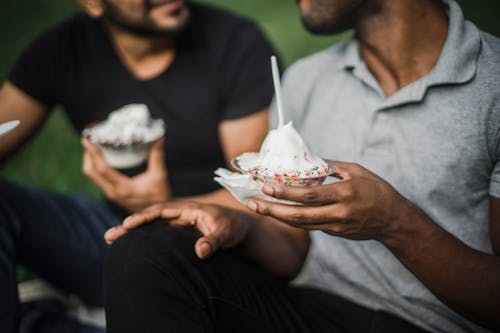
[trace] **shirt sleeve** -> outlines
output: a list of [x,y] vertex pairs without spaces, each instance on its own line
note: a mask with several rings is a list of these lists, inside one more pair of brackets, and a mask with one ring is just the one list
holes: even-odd
[[497,161],[497,162],[494,168],[492,177],[490,183],[490,195],[496,197],[496,198],[500,198],[500,161]]
[[494,139],[489,142],[493,142],[493,152],[492,156],[494,156],[493,164],[493,170],[490,179],[490,186],[489,191],[490,195],[500,199],[500,98],[498,98],[497,103],[495,103],[490,116],[490,119],[488,119],[488,124],[490,127],[490,133],[492,133],[491,137]]
[[495,163],[493,167],[493,171],[490,180],[490,187],[489,191],[490,195],[496,197],[496,198],[500,198],[500,130],[499,128],[498,139],[497,137],[496,158]]
[[56,80],[57,59],[56,55],[58,51],[56,31],[52,30],[34,39],[23,51],[15,63],[8,76],[8,80],[17,87],[24,92],[49,108],[53,107],[56,102],[56,99],[54,91],[57,84]]
[[270,44],[259,29],[252,23],[247,23],[235,32],[233,36],[226,53],[227,57],[223,67],[224,76],[222,85],[223,89],[224,102],[222,114],[222,120],[228,120],[235,119],[246,116],[259,111],[265,108],[269,107],[273,94],[272,74],[270,64],[270,57],[274,53]]

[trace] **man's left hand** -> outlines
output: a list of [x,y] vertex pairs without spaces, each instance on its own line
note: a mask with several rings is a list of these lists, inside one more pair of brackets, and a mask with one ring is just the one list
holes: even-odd
[[309,230],[322,230],[326,233],[351,239],[364,240],[372,239],[384,242],[396,235],[399,223],[406,220],[409,214],[421,213],[418,209],[399,193],[386,181],[357,164],[336,162],[334,166],[335,172],[333,176],[340,179],[338,182],[326,185],[309,187],[289,186],[278,184],[268,184],[263,187],[263,193],[276,198],[296,201],[305,204],[296,206],[276,203],[260,199],[253,198],[247,202],[247,206],[252,210],[263,215],[267,215],[293,226]]
[[171,194],[167,179],[167,172],[164,160],[163,141],[161,140],[154,142],[151,146],[148,155],[148,165],[147,170],[133,177],[129,177],[121,173],[112,167],[107,163],[98,147],[93,144],[87,139],[83,137],[82,142],[84,147],[83,166],[83,173],[88,177],[103,191],[107,198],[131,212],[137,212],[153,204],[167,201],[171,199]]

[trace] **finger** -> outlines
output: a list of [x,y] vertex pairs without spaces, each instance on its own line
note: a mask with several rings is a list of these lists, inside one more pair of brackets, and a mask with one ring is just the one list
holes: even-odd
[[201,225],[194,220],[187,220],[180,218],[169,219],[168,223],[170,226],[180,228],[194,229],[202,234],[204,233],[197,228]]
[[200,259],[206,259],[213,255],[218,249],[221,242],[218,235],[214,233],[212,233],[199,238],[195,245],[195,251],[197,255]]
[[156,207],[151,207],[147,209],[142,212],[134,214],[126,218],[123,222],[123,227],[126,229],[133,229],[138,227],[144,224],[152,222],[158,219],[171,219],[178,218],[182,212],[177,208],[167,208],[160,206]]
[[197,209],[183,207],[185,208],[179,209],[179,213],[177,217],[171,219],[169,222],[170,225],[176,227],[189,228],[193,228],[202,234],[206,234],[210,232],[210,230],[207,226],[206,219],[201,218],[201,212]]
[[306,204],[311,204],[322,205],[339,202],[338,189],[342,186],[338,183],[332,183],[332,184],[316,186],[289,186],[281,184],[267,184],[262,187],[262,192],[269,196],[276,198],[294,201]]
[[311,206],[297,206],[271,202],[266,200],[252,198],[247,203],[247,207],[253,211],[262,215],[270,216],[288,224],[306,229],[318,229],[318,226],[323,224],[345,220],[345,215],[342,211],[339,205]]
[[340,162],[336,162],[331,166],[334,170],[333,176],[340,179],[344,180],[352,178],[353,176],[362,174],[365,169],[358,164],[354,163]]
[[118,225],[114,227],[109,229],[105,232],[104,237],[105,241],[109,244],[111,244],[119,238],[126,234],[129,230],[126,229],[121,226],[123,225]]
[[164,172],[165,170],[164,147],[164,139],[160,139],[153,143],[152,144],[149,151],[148,158],[148,170],[151,171],[160,171]]
[[98,147],[94,144],[87,138],[86,137],[82,137],[81,142],[85,150],[93,156],[102,156],[102,153]]
[[114,192],[114,188],[112,184],[108,182],[105,178],[101,177],[95,170],[93,162],[88,152],[85,152],[83,158],[83,173],[97,186],[105,193],[107,197],[113,197]]
[[87,138],[83,138],[82,143],[86,151],[89,155],[92,161],[94,167],[95,173],[98,173],[100,177],[106,179],[106,181],[110,183],[115,186],[127,180],[127,177],[109,165],[102,154],[102,153],[98,147],[90,142]]

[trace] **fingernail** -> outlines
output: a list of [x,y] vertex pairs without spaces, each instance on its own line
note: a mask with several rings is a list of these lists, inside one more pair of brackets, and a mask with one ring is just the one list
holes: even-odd
[[200,245],[199,249],[201,257],[204,258],[211,254],[211,246],[207,243],[205,242]]
[[247,207],[253,211],[257,211],[258,207],[258,204],[254,201],[250,201],[252,200],[248,201],[247,202]]
[[266,194],[272,196],[274,196],[275,192],[275,188],[272,186],[267,184],[263,186],[262,191]]
[[108,238],[110,238],[112,233],[112,231],[111,233],[109,229],[108,231],[106,231],[103,237],[108,244],[109,244],[109,242]]

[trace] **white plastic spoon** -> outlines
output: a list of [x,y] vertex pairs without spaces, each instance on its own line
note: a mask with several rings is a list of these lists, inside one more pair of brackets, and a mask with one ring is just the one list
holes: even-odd
[[18,120],[14,120],[10,121],[0,124],[0,136],[7,134],[9,132],[15,128],[20,124],[20,121]]

